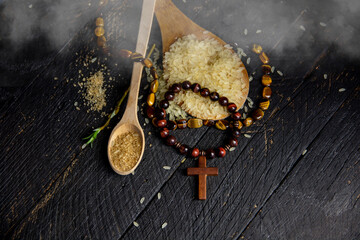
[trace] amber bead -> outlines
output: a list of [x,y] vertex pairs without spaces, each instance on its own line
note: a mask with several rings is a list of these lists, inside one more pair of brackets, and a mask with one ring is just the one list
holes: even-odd
[[175,96],[174,92],[170,91],[167,91],[165,94],[165,99],[169,101],[173,100],[175,97]]
[[210,159],[216,158],[215,157],[216,155],[214,149],[209,148],[211,149],[206,150],[206,156]]
[[121,49],[119,52],[120,57],[125,58],[130,58],[132,54],[132,52],[128,50],[124,49]]
[[237,121],[232,121],[230,124],[231,127],[236,129],[240,129],[238,130],[242,129],[243,125],[241,121],[239,120],[235,120]]
[[237,112],[231,114],[231,118],[234,120],[240,120],[241,118],[241,113]]
[[267,110],[269,107],[270,101],[268,100],[264,100],[260,102],[259,107],[263,110]]
[[99,16],[96,20],[96,26],[99,27],[103,27],[104,25],[104,19],[100,17]]
[[100,37],[104,35],[105,33],[105,31],[103,27],[96,27],[95,31],[95,35],[98,37]]
[[174,121],[169,120],[167,123],[167,128],[170,130],[175,130],[177,127],[177,123]]
[[158,80],[153,80],[155,81],[152,81],[150,85],[150,89],[152,93],[156,93],[158,89],[159,84]]
[[106,40],[105,36],[100,36],[102,37],[98,37],[97,40],[97,45],[100,47],[105,48],[106,46]]
[[187,155],[189,151],[189,147],[186,145],[181,145],[179,148],[179,150],[180,154],[185,155]]
[[271,72],[271,66],[269,65],[262,65],[262,69],[264,74],[270,74]]
[[234,103],[228,103],[227,108],[229,112],[235,112],[237,108],[236,104]]
[[236,147],[238,144],[238,140],[235,138],[230,138],[228,142],[228,144],[232,147]]
[[210,95],[210,99],[213,101],[218,101],[219,99],[219,94],[216,92],[212,92]]
[[196,118],[192,118],[188,120],[188,124],[187,122],[189,128],[199,128],[203,126],[203,120],[201,119]]
[[155,115],[155,108],[150,106],[148,106],[146,111],[148,118],[152,119]]
[[267,55],[263,52],[259,55],[260,60],[265,64],[269,63],[269,59]]
[[151,60],[147,58],[146,58],[142,60],[142,64],[146,67],[148,68],[152,67],[153,64]]
[[177,93],[181,91],[181,85],[177,83],[173,84],[171,87],[171,91],[174,91],[172,92]]
[[243,121],[243,125],[246,127],[250,127],[248,126],[252,125],[253,121],[254,120],[250,117],[248,117]]
[[255,120],[259,120],[263,118],[264,114],[263,110],[259,109],[256,109],[252,114],[252,118]]
[[186,119],[181,119],[177,121],[177,125],[178,129],[185,129],[187,127],[187,123]]
[[210,94],[210,92],[208,88],[202,88],[200,91],[200,95],[204,97],[208,97]]
[[263,75],[262,77],[262,81],[261,81],[264,86],[270,86],[272,82],[272,80],[270,76],[268,75]]
[[158,75],[156,71],[155,67],[151,67],[150,69],[150,73],[155,81],[156,80],[158,79]]
[[272,91],[270,87],[264,87],[262,94],[262,97],[266,99],[270,99],[271,95],[272,95]]
[[234,137],[240,137],[241,135],[241,131],[240,130],[235,128],[235,129],[232,130],[231,135]]
[[169,136],[169,130],[166,128],[162,128],[160,132],[160,136],[163,138],[165,138]]
[[157,119],[155,116],[152,120],[152,124],[156,127],[157,127]]
[[217,129],[224,130],[226,130],[229,126],[229,122],[225,120],[218,120],[215,125]]
[[219,104],[222,106],[227,106],[228,104],[228,99],[225,97],[221,97],[219,100]]
[[258,54],[260,54],[262,51],[262,47],[261,46],[257,44],[253,44],[253,46],[252,51]]
[[194,93],[198,93],[199,92],[201,88],[199,84],[197,83],[195,83],[191,85],[191,88]]
[[191,88],[191,83],[188,81],[184,81],[182,84],[182,88],[185,90],[187,90]]
[[166,117],[166,113],[164,109],[162,108],[156,108],[155,111],[155,116],[159,119],[164,119]]
[[169,107],[169,102],[168,101],[164,99],[165,100],[161,100],[159,104],[160,107],[166,109]]
[[167,126],[167,120],[165,119],[161,119],[157,120],[156,124],[157,122],[157,127],[162,128],[163,128]]
[[170,135],[166,138],[166,144],[169,146],[174,146],[177,142],[176,138],[174,136]]
[[148,106],[153,106],[155,102],[155,94],[154,93],[150,93],[148,96],[147,101]]
[[191,156],[194,158],[198,157],[200,153],[200,150],[197,148],[193,148],[191,152]]
[[226,151],[223,147],[219,147],[218,149],[217,147],[216,154],[217,156],[222,158],[226,156]]
[[203,120],[203,125],[207,126],[211,126],[215,125],[215,121],[213,120]]

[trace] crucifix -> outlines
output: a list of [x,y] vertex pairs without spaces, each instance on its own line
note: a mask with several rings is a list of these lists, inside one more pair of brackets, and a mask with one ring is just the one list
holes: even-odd
[[199,183],[198,190],[198,198],[201,200],[206,200],[206,180],[207,176],[217,176],[218,174],[218,168],[214,167],[211,167],[207,168],[206,165],[206,157],[204,156],[200,156],[198,161],[200,162],[198,163],[199,167],[195,168],[188,168],[187,171],[187,175],[189,176],[193,176],[198,175],[198,185]]

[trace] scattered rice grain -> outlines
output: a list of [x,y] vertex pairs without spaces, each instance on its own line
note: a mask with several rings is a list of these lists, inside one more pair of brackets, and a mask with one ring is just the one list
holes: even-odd
[[262,30],[258,29],[256,32],[257,34],[262,32]]
[[148,118],[145,118],[145,123],[148,124],[150,123],[148,122],[150,122]]
[[167,222],[164,222],[162,225],[162,229],[163,229],[167,226]]
[[234,151],[236,148],[237,147],[232,147],[228,150],[230,151]]
[[249,66],[251,60],[250,56],[249,59],[248,57],[246,62]]
[[341,88],[337,91],[342,92],[346,91],[346,89],[345,88]]
[[277,73],[281,76],[283,76],[283,73],[281,71],[277,70]]
[[302,25],[299,26],[301,30],[305,31],[306,30],[304,26]]
[[244,134],[244,137],[249,138],[251,138],[251,135],[247,134]]
[[162,199],[161,198],[161,194],[160,191],[157,195],[158,200]]
[[327,24],[323,22],[318,23],[321,25],[319,26],[326,27],[327,25]]
[[249,82],[251,82],[253,80],[253,76],[250,76],[249,78]]
[[244,31],[244,35],[247,35],[248,31],[245,27]]
[[140,204],[143,204],[145,200],[145,197],[142,197],[140,200]]
[[133,224],[135,227],[139,227],[139,224],[135,221],[134,220]]
[[163,166],[163,169],[168,170],[172,169],[171,168],[170,166]]
[[324,79],[327,79],[328,75],[326,74],[324,74]]
[[302,153],[302,155],[305,155],[307,153],[307,149],[305,149]]
[[275,66],[272,66],[271,69],[271,73],[274,73],[275,70]]
[[141,100],[143,97],[143,95],[140,95],[138,98],[138,100]]

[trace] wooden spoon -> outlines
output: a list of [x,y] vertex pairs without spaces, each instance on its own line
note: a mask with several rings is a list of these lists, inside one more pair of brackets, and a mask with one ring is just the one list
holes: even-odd
[[[174,43],[177,39],[187,35],[194,34],[198,40],[203,40],[209,38],[213,38],[218,41],[222,46],[227,44],[220,38],[214,34],[206,30],[195,23],[180,11],[174,4],[171,0],[157,0],[155,8],[155,14],[160,27],[161,32],[163,49],[163,54],[169,50],[170,45]],[[249,88],[249,80],[247,72],[243,63],[241,62],[241,67],[244,67],[243,73],[244,75],[245,87],[243,91],[243,96],[240,100],[237,111],[243,105],[246,100],[248,94]],[[227,117],[228,116],[223,116],[219,119]]]
[[[143,131],[139,123],[137,115],[137,110],[138,96],[139,90],[143,67],[141,63],[137,62],[133,64],[133,69],[129,94],[126,109],[122,118],[120,122],[116,125],[111,134],[108,143],[107,152],[109,161],[112,168],[115,172],[121,175],[127,175],[133,172],[139,164],[142,158],[145,146],[145,139]],[[133,168],[127,171],[122,171],[118,169],[114,166],[113,161],[111,154],[111,147],[116,138],[126,132],[131,132],[139,134],[141,138],[141,147],[142,145],[140,156],[137,162]],[[137,43],[136,48],[136,52],[142,54],[144,58],[148,43],[153,19],[155,4],[156,0],[144,0],[143,2]]]

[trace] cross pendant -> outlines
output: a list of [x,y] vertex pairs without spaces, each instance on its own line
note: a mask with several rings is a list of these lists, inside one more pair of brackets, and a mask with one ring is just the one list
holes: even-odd
[[199,161],[198,165],[200,166],[197,168],[188,168],[187,171],[187,175],[189,176],[193,176],[198,175],[199,184],[198,189],[198,198],[201,200],[206,200],[206,177],[209,176],[217,176],[218,174],[218,168],[214,167],[211,167],[207,168],[206,165],[206,157],[204,156],[200,156],[198,161]]

